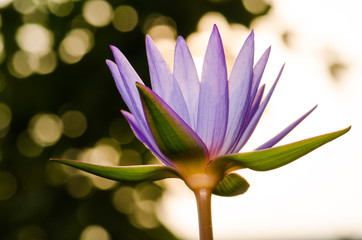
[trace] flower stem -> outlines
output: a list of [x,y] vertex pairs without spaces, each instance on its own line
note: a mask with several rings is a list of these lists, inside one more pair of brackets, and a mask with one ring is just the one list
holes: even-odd
[[200,188],[202,189],[198,189],[194,190],[194,193],[196,198],[198,211],[199,225],[199,230],[200,240],[212,240],[213,238],[212,220],[211,211],[211,197],[212,193],[210,189]]

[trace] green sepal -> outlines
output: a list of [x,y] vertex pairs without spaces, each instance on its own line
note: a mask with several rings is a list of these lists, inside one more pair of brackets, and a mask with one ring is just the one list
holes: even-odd
[[146,165],[124,166],[104,166],[87,163],[79,161],[63,159],[51,159],[52,161],[70,166],[96,175],[102,177],[121,182],[133,182],[154,181],[161,180],[167,178],[181,178],[174,169],[170,167],[159,165]]
[[351,127],[338,131],[314,137],[281,146],[263,150],[241,153],[230,155],[224,156],[213,161],[211,166],[209,167],[212,169],[223,167],[225,171],[235,170],[243,168],[248,168],[257,171],[266,171],[278,168],[287,164],[303,156],[321,146],[341,136],[349,131]]
[[250,185],[249,184],[244,178],[239,175],[235,173],[231,173],[231,174],[226,175],[218,184],[216,188],[214,189],[213,194],[221,196],[230,197],[239,195],[245,193],[248,189]]
[[151,90],[142,84],[137,84],[146,119],[155,141],[162,153],[174,162],[177,166],[183,170],[196,172],[202,170],[205,166],[207,162],[207,148],[199,137],[168,105]]

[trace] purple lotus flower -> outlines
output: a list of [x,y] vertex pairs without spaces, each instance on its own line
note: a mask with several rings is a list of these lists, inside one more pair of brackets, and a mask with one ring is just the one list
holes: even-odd
[[106,60],[119,91],[130,112],[122,110],[135,134],[164,165],[123,166],[119,167],[94,165],[78,161],[59,159],[54,160],[101,176],[119,181],[137,182],[148,180],[158,180],[171,177],[181,178],[195,194],[198,204],[201,239],[212,239],[210,203],[211,193],[223,196],[233,196],[244,193],[250,187],[245,179],[233,172],[238,169],[247,168],[259,171],[275,169],[291,162],[349,131],[350,127],[345,129],[277,147],[273,147],[317,107],[314,107],[274,137],[251,152],[238,153],[248,141],[257,125],[270,99],[283,70],[283,65],[270,90],[263,99],[265,86],[260,83],[270,52],[269,47],[254,66],[254,32],[250,34],[242,47],[229,77],[227,73],[225,58],[222,42],[217,27],[213,27],[206,52],[201,76],[199,80],[192,57],[184,39],[179,36],[175,49],[173,73],[149,36],[145,37],[152,89],[146,87],[125,57],[116,47],[111,46],[115,61]]
[[[269,47],[254,66],[254,33],[252,32],[246,40],[237,58],[229,78],[228,79],[225,58],[222,42],[217,28],[215,25],[210,37],[205,56],[201,77],[199,80],[192,57],[184,39],[180,36],[177,41],[175,49],[173,73],[149,36],[145,37],[152,89],[147,88],[122,53],[116,47],[111,46],[115,59],[115,63],[109,60],[107,62],[120,93],[131,113],[122,111],[139,140],[143,142],[152,152],[159,159],[167,166],[174,168],[182,178],[186,179],[196,173],[204,173],[205,168],[213,161],[220,157],[237,153],[241,150],[251,136],[269,101],[283,70],[284,66],[280,70],[275,82],[263,101],[262,101],[265,85],[259,86],[270,52]],[[258,150],[271,148],[286,135],[316,108],[314,107],[276,136],[257,148]],[[157,114],[163,114],[165,119],[161,119]],[[168,131],[167,126],[176,129]],[[152,108],[159,108],[153,112]],[[180,137],[187,138],[180,141]],[[162,121],[168,122],[162,125]]]

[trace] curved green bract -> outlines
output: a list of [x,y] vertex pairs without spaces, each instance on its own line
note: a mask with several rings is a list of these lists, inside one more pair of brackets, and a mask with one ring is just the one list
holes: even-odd
[[146,119],[156,143],[162,153],[170,159],[178,166],[187,164],[187,166],[196,169],[201,169],[207,164],[207,151],[206,147],[197,135],[188,125],[151,90],[141,84],[137,84],[143,107]]
[[244,178],[239,175],[235,173],[231,173],[224,177],[224,179],[220,181],[216,188],[214,189],[213,194],[227,197],[236,196],[245,193],[248,189],[250,185],[249,184]]
[[247,168],[258,171],[266,171],[278,168],[287,164],[303,156],[321,146],[341,136],[349,131],[351,127],[338,131],[314,137],[296,142],[281,146],[263,150],[242,153],[225,156],[214,160],[213,163],[216,166],[226,166],[228,163],[230,168],[234,170],[243,168]]
[[146,165],[124,166],[104,166],[92,164],[87,163],[79,161],[63,159],[51,159],[52,161],[64,164],[99,176],[113,180],[124,182],[133,182],[154,181],[161,180],[167,178],[180,178],[173,168],[165,166],[159,165]]

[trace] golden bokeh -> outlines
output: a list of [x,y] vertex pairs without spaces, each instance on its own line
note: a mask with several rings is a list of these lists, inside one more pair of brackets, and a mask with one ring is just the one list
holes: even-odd
[[17,140],[17,147],[19,152],[23,155],[27,157],[35,157],[41,154],[43,150],[43,147],[37,144],[29,134],[28,131],[24,131],[18,135]]
[[51,13],[59,17],[63,17],[69,15],[72,11],[74,8],[74,2],[71,0],[48,0],[47,5],[48,3],[48,7]]
[[93,45],[93,34],[88,29],[82,28],[78,28],[70,31],[62,41],[59,47],[59,56],[62,61],[66,63],[71,64],[78,62],[92,49]]
[[102,0],[95,0],[91,1],[86,1],[84,5],[83,6],[83,16],[86,21],[90,24],[96,27],[103,27],[109,24],[111,21],[113,17],[113,9],[111,5],[107,2]]
[[[10,3],[14,0],[0,0],[0,8],[2,8],[6,7],[10,4],[12,4]],[[0,26],[1,28],[1,24]]]
[[72,138],[76,138],[82,135],[86,131],[87,127],[87,120],[84,114],[79,111],[77,111],[72,110],[64,113],[61,117],[63,124],[64,128],[63,129],[64,136],[65,135]]
[[23,14],[29,14],[35,11],[37,8],[35,1],[27,0],[13,0],[13,5],[16,11]]
[[102,227],[103,226],[95,225],[89,225],[91,226],[87,226],[83,231],[80,237],[80,240],[110,240],[111,238],[107,230]]
[[265,2],[264,0],[242,0],[242,2],[247,11],[254,14],[260,14],[266,10],[268,6]]
[[46,166],[45,173],[46,171],[47,182],[52,185],[54,186],[58,186],[64,184],[70,179],[70,175],[65,171],[64,170],[63,165],[55,164],[53,162],[49,162]]
[[28,53],[41,56],[47,55],[51,50],[53,46],[54,41],[52,32],[48,30],[44,27],[38,24],[29,23],[25,24],[18,29],[15,36],[16,41],[20,48]]
[[48,54],[35,59],[34,60],[35,64],[34,68],[34,72],[40,74],[48,74],[52,72],[56,69],[57,65],[57,57],[55,52],[53,51],[52,51],[48,53]]
[[66,185],[68,192],[72,197],[80,199],[85,197],[89,195],[91,192],[93,188],[93,186],[91,180],[85,176],[81,175],[73,175],[69,180]]
[[34,67],[34,62],[35,58],[31,55],[22,50],[17,50],[11,58],[11,60],[8,64],[8,68],[10,73],[14,76],[18,78],[25,78],[29,76],[33,73]]
[[29,131],[31,136],[36,143],[43,147],[50,146],[54,144],[59,140],[62,135],[63,129],[63,124],[61,120],[57,115],[51,114],[36,114],[31,120],[29,124]]
[[127,214],[132,214],[135,210],[136,207],[134,195],[135,190],[132,187],[128,186],[120,186],[113,194],[112,198],[112,202],[116,210],[120,212],[129,215]]
[[115,28],[116,29],[122,32],[128,32],[132,30],[137,26],[138,22],[138,16],[137,12],[132,6],[126,5],[121,5],[115,9],[112,23]]

